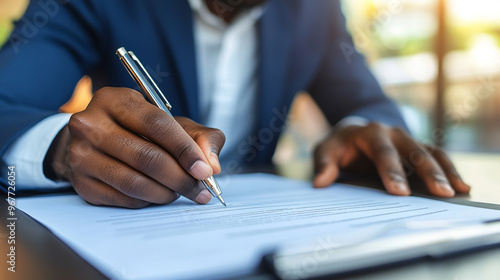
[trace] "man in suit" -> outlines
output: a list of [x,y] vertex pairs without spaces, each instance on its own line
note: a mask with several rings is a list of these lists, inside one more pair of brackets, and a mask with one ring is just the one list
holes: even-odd
[[[207,203],[212,196],[197,182],[221,171],[221,166],[241,166],[270,162],[279,135],[283,127],[287,110],[295,94],[303,89],[309,92],[333,126],[331,134],[316,148],[314,187],[326,187],[336,180],[341,169],[361,169],[363,160],[374,165],[388,192],[397,195],[410,194],[401,159],[409,163],[434,195],[446,197],[469,190],[443,152],[416,142],[407,134],[405,125],[396,107],[384,94],[366,67],[362,56],[355,52],[337,1],[270,0],[108,1],[89,0],[83,1],[42,0],[32,1],[0,54],[0,143],[3,167],[14,163],[19,171],[18,186],[22,188],[54,188],[71,185],[88,203],[136,208],[154,203],[166,204],[183,195],[199,203]],[[115,50],[122,46],[136,53],[172,104],[175,121],[142,97],[114,54]],[[58,108],[69,98],[76,83],[84,75],[90,75],[97,90],[86,110],[71,116],[57,113]]]

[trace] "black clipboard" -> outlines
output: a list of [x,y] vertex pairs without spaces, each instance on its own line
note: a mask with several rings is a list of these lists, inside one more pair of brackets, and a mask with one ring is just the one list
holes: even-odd
[[353,272],[360,272],[421,259],[436,259],[500,246],[500,220],[494,220],[479,224],[467,226],[455,227],[448,229],[384,238],[355,245],[327,248],[329,247],[316,248],[309,250],[302,249],[298,251],[288,250],[278,250],[263,257],[263,266],[269,270],[279,279],[314,279],[347,275]]
[[[456,227],[428,232],[378,239],[364,243],[337,248],[312,248],[308,250],[301,249],[295,252],[291,250],[278,250],[264,255],[261,265],[265,270],[270,271],[277,279],[328,279],[377,269],[424,259],[437,259],[464,254],[476,251],[500,247],[500,219],[488,221],[479,224]],[[458,198],[450,199],[442,199],[422,195],[421,197],[444,201],[451,203],[495,210],[500,210],[500,205],[470,201]]]

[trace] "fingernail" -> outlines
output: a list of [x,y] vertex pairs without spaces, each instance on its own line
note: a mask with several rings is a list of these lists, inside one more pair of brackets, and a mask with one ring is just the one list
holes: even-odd
[[221,168],[218,156],[214,153],[211,153],[210,155],[210,159],[209,159],[211,164],[215,167],[214,173],[219,173],[221,170]]
[[454,195],[455,193],[455,192],[452,187],[451,187],[449,183],[440,181],[441,182],[437,182],[437,186],[445,193],[450,195]]
[[405,179],[401,175],[393,173],[390,173],[389,176],[392,182],[392,187],[393,185],[394,190],[398,191],[399,194],[403,194],[408,195],[410,194],[409,189],[409,187],[408,187]]
[[203,180],[210,177],[212,174],[212,169],[209,165],[204,162],[200,160],[198,160],[191,166],[190,170],[194,177],[198,179]]
[[393,186],[400,192],[406,194],[408,194],[409,190],[409,189],[405,183],[400,182],[397,182],[393,183]]
[[195,201],[196,202],[200,204],[204,204],[208,203],[211,199],[211,195],[208,190],[205,189],[201,191],[196,198]]

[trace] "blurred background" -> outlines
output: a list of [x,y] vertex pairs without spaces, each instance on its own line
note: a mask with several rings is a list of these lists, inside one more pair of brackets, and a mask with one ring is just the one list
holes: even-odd
[[[367,63],[387,94],[397,101],[414,137],[423,142],[441,146],[452,153],[454,159],[465,159],[473,165],[477,159],[485,160],[483,155],[500,154],[500,0],[341,0],[348,27],[353,37],[357,49],[366,56]],[[285,167],[296,158],[304,159],[304,166],[310,163],[310,152],[323,135],[320,131],[326,125],[316,121],[318,113],[311,114],[310,108],[315,105],[307,95],[300,95],[295,103],[287,131],[281,139],[280,148],[275,156],[275,161]],[[297,167],[289,176],[300,177],[311,170]],[[498,167],[498,161],[490,166]]]
[[[366,56],[368,64],[388,95],[398,102],[413,134],[418,140],[442,146],[452,152],[471,152],[500,153],[500,0],[342,0],[344,12],[357,49]],[[281,165],[298,160],[310,164],[310,153],[315,143],[320,141],[328,127],[314,103],[306,93],[301,93],[295,100],[286,130],[282,137],[274,161]],[[28,0],[0,0],[0,45],[6,41],[13,25],[12,21],[21,16],[27,4]],[[91,81],[85,77],[79,84],[76,95],[60,110],[72,112],[84,109],[91,95]],[[311,168],[304,168],[293,171],[292,177],[303,177]]]
[[433,128],[440,127],[446,130],[446,136],[442,141],[445,147],[452,150],[500,152],[500,0],[479,0],[475,1],[461,0],[351,0],[342,2],[357,48],[367,56],[368,63],[388,94],[400,103],[415,137],[425,141],[432,139]]

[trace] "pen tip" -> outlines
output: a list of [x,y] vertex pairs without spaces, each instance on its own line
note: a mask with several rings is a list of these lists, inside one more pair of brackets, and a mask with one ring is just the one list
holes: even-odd
[[226,207],[227,207],[226,203],[225,202],[221,196],[219,196],[221,195],[217,196],[221,203]]

